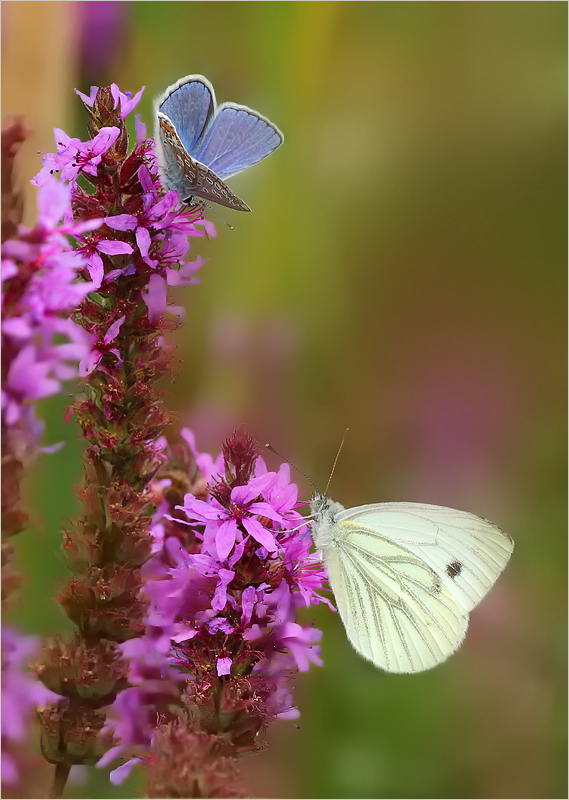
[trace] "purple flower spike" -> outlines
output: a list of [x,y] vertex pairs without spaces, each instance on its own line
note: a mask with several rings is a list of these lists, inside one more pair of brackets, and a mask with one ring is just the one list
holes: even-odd
[[[253,738],[270,720],[298,718],[289,687],[291,674],[322,663],[319,644],[322,632],[296,622],[297,607],[328,600],[319,594],[326,584],[323,564],[310,554],[311,538],[296,508],[297,487],[290,483],[289,467],[283,464],[277,473],[269,472],[256,455],[251,437],[240,429],[223,445],[224,464],[198,451],[192,431],[182,430],[191,464],[198,463],[209,480],[219,480],[206,495],[186,494],[182,505],[163,504],[154,519],[157,541],[152,572],[161,578],[147,583],[155,616],[164,632],[169,631],[171,646],[170,657],[183,674],[193,676],[186,689],[188,701],[206,718],[215,711],[224,717],[224,734],[238,751],[244,746],[243,721]],[[252,694],[257,698],[254,705],[242,698]],[[212,672],[220,682],[213,682]]]
[[[142,595],[143,575],[153,569],[149,486],[165,459],[160,437],[169,420],[156,381],[170,370],[171,356],[162,329],[176,325],[165,313],[182,318],[182,309],[168,305],[168,286],[197,283],[196,272],[204,262],[198,257],[186,262],[190,238],[206,235],[198,223],[203,210],[182,205],[176,192],[164,193],[158,175],[153,143],[137,124],[137,139],[131,148],[124,120],[137,106],[143,91],[123,94],[115,84],[78,95],[88,108],[90,138],[83,141],[55,128],[56,151],[43,156],[43,167],[32,182],[39,188],[39,220],[35,230],[18,232],[2,245],[4,307],[2,414],[17,452],[36,450],[40,429],[33,415],[33,401],[60,390],[62,381],[81,375],[85,386],[71,407],[87,440],[85,481],[82,488],[83,513],[65,540],[66,553],[74,567],[74,577],[62,594],[62,604],[72,621],[82,620],[77,633],[61,643],[71,669],[88,661],[79,681],[70,677],[64,685],[67,702],[42,713],[42,748],[48,761],[63,765],[96,763],[114,735],[118,741],[99,763],[104,766],[117,756],[128,760],[112,774],[118,782],[151,746],[158,722],[178,702],[180,678],[167,657],[174,641],[187,642],[217,614],[211,605],[218,581],[217,605],[228,604],[230,580],[225,573],[200,574],[200,562],[191,571],[192,581],[203,581],[194,604],[186,564],[171,560],[172,579]],[[220,636],[230,636],[234,626],[221,617],[212,629]],[[161,554],[168,552],[169,533],[165,529],[163,538],[154,537],[154,549]],[[190,607],[192,614],[176,618],[165,611]],[[101,738],[97,736],[109,707],[108,724]]]
[[99,228],[103,220],[93,219],[86,224],[71,222],[71,189],[50,176],[38,191],[38,224],[32,232],[21,229],[20,239],[8,239],[2,246],[3,299],[2,320],[3,383],[2,388],[2,415],[9,429],[8,436],[26,437],[30,446],[39,431],[29,404],[62,390],[62,381],[77,376],[77,363],[90,357],[92,337],[69,318],[69,314],[94,287],[92,282],[77,282],[78,275],[88,265],[82,254],[70,247],[67,235],[82,235],[83,230]]

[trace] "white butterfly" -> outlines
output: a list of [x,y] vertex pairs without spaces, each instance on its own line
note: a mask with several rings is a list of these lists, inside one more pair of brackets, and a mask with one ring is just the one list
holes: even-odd
[[359,653],[379,667],[391,672],[406,673],[424,671],[444,661],[461,645],[466,633],[470,612],[488,592],[507,563],[514,548],[513,540],[499,528],[488,521],[472,514],[439,506],[411,503],[379,503],[347,509],[318,493],[311,502],[314,543],[321,551],[331,587],[350,642]]

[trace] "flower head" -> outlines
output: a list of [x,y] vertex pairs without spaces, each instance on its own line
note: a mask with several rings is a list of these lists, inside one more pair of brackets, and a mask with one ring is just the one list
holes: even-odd
[[[290,691],[291,676],[320,663],[320,631],[310,625],[302,625],[296,620],[298,606],[330,601],[320,594],[326,582],[322,564],[309,554],[310,536],[296,508],[297,492],[286,465],[272,473],[258,456],[251,436],[241,427],[224,443],[222,456],[215,459],[198,451],[192,431],[183,429],[183,443],[165,447],[167,462],[154,482],[158,507],[153,528],[155,538],[154,556],[147,568],[146,592],[150,600],[147,637],[152,635],[168,661],[186,681],[181,703],[192,721],[189,730],[221,735],[233,754],[256,748],[257,734],[274,719],[294,719],[299,716]],[[120,752],[129,758],[124,769],[142,755],[140,747],[131,731],[134,702],[131,698]],[[149,770],[153,769],[152,755],[144,760]],[[153,734],[151,748],[155,747],[157,732]],[[208,491],[203,481],[204,475],[210,483]]]

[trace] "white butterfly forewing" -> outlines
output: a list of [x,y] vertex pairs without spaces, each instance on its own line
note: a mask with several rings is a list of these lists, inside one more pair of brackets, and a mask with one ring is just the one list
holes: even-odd
[[507,563],[513,549],[513,541],[506,533],[489,521],[470,513],[439,506],[411,503],[384,503],[357,507],[343,511],[337,517],[338,522],[347,520],[368,526],[378,533],[397,542],[434,569],[451,590],[453,595],[466,611],[470,611],[490,589]]
[[359,652],[378,666],[391,672],[415,672],[428,669],[443,661],[456,650],[464,638],[468,623],[468,612],[488,591],[506,564],[513,549],[513,541],[497,527],[475,515],[442,507],[408,503],[375,504],[344,510],[324,498],[316,509],[315,541],[322,551],[331,586],[350,641]]

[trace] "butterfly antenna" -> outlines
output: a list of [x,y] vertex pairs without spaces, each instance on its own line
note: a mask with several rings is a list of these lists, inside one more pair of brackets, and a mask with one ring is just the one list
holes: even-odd
[[306,479],[316,492],[320,494],[320,490],[318,488],[308,476],[301,470],[293,464],[290,460],[286,458],[275,449],[270,443],[266,443],[265,448],[272,452],[291,466],[301,475]]
[[232,230],[234,230],[234,226],[230,224],[224,219],[221,216],[210,204],[203,200],[202,201],[203,205],[208,208],[209,211],[220,219],[226,226]]
[[350,428],[346,428],[344,432],[342,440],[336,455],[330,475],[324,494],[327,495],[329,486],[331,482],[336,466],[339,456],[344,444],[346,436]]

